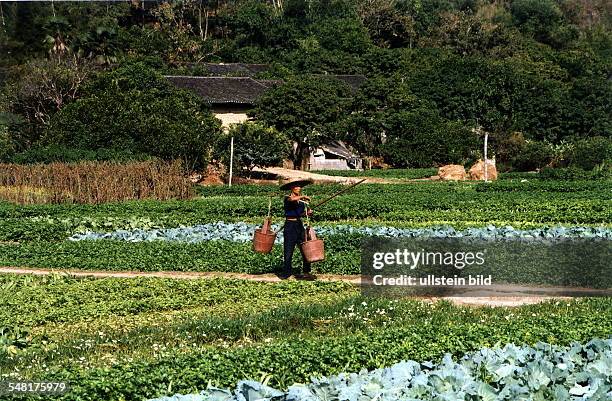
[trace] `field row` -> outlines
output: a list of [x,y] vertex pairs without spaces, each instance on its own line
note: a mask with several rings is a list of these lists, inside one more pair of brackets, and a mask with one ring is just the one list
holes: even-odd
[[[281,272],[282,268],[282,245],[276,245],[270,254],[259,254],[252,251],[251,244],[220,240],[191,243],[162,241],[129,242],[114,240],[96,240],[72,242],[33,242],[14,245],[0,243],[0,265],[71,269],[121,271],[129,270],[150,271],[238,272],[255,274]],[[486,263],[468,265],[457,271],[450,266],[419,266],[418,274],[456,274],[463,275],[492,274],[496,283],[529,284],[594,288],[612,288],[612,276],[607,272],[607,261],[610,256],[609,240],[577,240],[570,243],[544,245],[538,242],[471,244],[441,242],[433,243],[411,242],[417,250],[426,245],[428,252],[440,247],[446,252],[456,248],[464,251],[479,247],[487,249]],[[313,265],[314,273],[345,274],[360,274],[362,270],[362,235],[341,235],[327,237],[325,241],[326,259]],[[294,255],[294,266],[299,266],[300,256],[298,251]],[[588,265],[590,269],[584,270],[583,265]]]
[[[604,184],[592,187],[590,182],[570,187],[578,190],[570,192],[528,190],[518,190],[502,185],[498,192],[485,187],[479,191],[480,184],[425,183],[408,185],[365,185],[314,210],[313,223],[349,223],[353,225],[386,225],[400,227],[425,227],[449,225],[459,229],[490,225],[502,226],[510,225],[516,228],[527,228],[557,225],[609,225],[612,220],[612,185]],[[204,198],[179,201],[137,201],[96,205],[46,205],[22,206],[0,203],[0,241],[61,241],[78,232],[144,229],[163,227],[189,226],[222,220],[228,222],[236,221],[257,222],[268,213],[269,192],[258,186],[240,186],[231,188],[205,189],[208,193]],[[335,186],[321,186],[312,190],[314,203],[334,190]],[[272,216],[282,216],[282,203],[280,197],[272,197]]]
[[[566,227],[560,226],[518,230],[510,226],[500,227],[489,225],[485,227],[473,227],[463,230],[456,230],[451,227],[404,228],[389,226],[360,226],[345,224],[328,224],[316,226],[317,236],[359,235],[365,238],[375,236],[383,238],[469,238],[487,240],[519,239],[524,240],[532,240],[580,238],[599,239],[612,239],[612,228],[602,227],[584,227],[578,226]],[[109,232],[89,232],[73,234],[68,240],[75,241],[108,239],[135,242],[160,240],[193,243],[215,240],[223,240],[239,242],[251,242],[256,229],[261,228],[261,224],[253,224],[242,222],[229,223],[219,222],[173,228],[162,228],[123,230],[117,230]],[[282,241],[283,235],[282,225],[273,223],[269,228],[277,234],[276,239]]]

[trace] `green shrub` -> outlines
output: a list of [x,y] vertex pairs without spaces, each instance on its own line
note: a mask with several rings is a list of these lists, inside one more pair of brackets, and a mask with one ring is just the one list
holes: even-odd
[[220,123],[212,114],[204,101],[195,94],[175,88],[158,73],[142,63],[132,63],[123,66],[114,71],[103,74],[87,88],[88,95],[66,106],[53,116],[44,139],[45,144],[61,144],[69,147],[87,149],[114,148],[125,149],[135,153],[147,153],[167,160],[182,159],[187,168],[202,167],[206,164],[211,148],[220,132]]
[[563,14],[558,5],[553,0],[514,0],[510,8],[514,22],[522,30],[527,33],[533,34],[537,40],[551,44],[551,32],[558,27],[562,19]]
[[539,169],[549,164],[553,161],[555,154],[553,147],[548,142],[533,141],[525,143],[520,152],[512,158],[511,163],[513,169],[520,171],[529,171]]
[[569,166],[581,168],[587,170],[591,170],[603,163],[609,164],[612,163],[612,139],[599,136],[578,140],[574,144],[573,149],[570,150],[566,156],[566,160]]
[[236,173],[241,174],[245,168],[249,172],[255,167],[278,166],[290,153],[290,143],[286,136],[275,129],[270,127],[266,127],[260,123],[246,122],[245,123],[233,125],[228,135],[222,136],[216,145],[215,153],[219,156],[217,156],[225,165],[229,165],[230,160],[230,145],[231,137],[234,137],[234,156],[233,163]]
[[9,133],[8,127],[0,122],[0,161],[7,160],[11,158],[15,150],[14,145]]
[[[510,172],[501,172],[498,177],[502,180],[520,180],[527,179],[527,180],[538,177],[537,173],[533,172],[517,172],[514,171]],[[498,165],[498,167],[498,172],[500,169]]]
[[583,180],[598,179],[610,177],[611,173],[611,169],[609,167],[596,170],[587,171],[577,167],[559,168],[547,168],[542,169],[538,174],[538,178],[564,180]]
[[421,109],[413,112],[400,112],[389,118],[387,128],[389,139],[380,147],[380,151],[386,162],[396,167],[424,168],[442,164],[463,164],[474,161],[473,150],[479,148],[478,138],[472,134],[468,127],[459,122],[442,119],[435,110]]

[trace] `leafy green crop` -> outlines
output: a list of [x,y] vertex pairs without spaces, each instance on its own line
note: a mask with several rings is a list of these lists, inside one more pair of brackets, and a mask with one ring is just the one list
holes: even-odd
[[[129,270],[146,271],[231,272],[257,274],[279,272],[282,268],[282,244],[275,245],[271,254],[261,254],[253,252],[249,243],[220,240],[191,243],[172,241],[152,241],[130,242],[115,240],[93,240],[95,241],[31,242],[16,245],[0,244],[0,265],[91,270],[124,271]],[[514,241],[507,248],[497,242],[489,247],[492,253],[490,263],[480,267],[475,265],[465,269],[465,274],[492,274],[496,283],[506,283],[595,288],[612,288],[612,278],[605,269],[604,254],[580,256],[580,243],[574,242],[561,248],[570,251],[552,272],[550,263],[539,263],[539,260],[550,260],[549,251],[562,249],[528,243],[522,244]],[[325,236],[326,259],[313,265],[315,273],[345,274],[361,274],[362,242],[363,234],[347,234]],[[591,269],[586,272],[580,262],[591,256],[597,256]],[[594,243],[588,249],[606,251],[606,243]],[[529,258],[515,256],[519,245],[528,252]],[[300,255],[298,251],[294,255],[294,266],[299,266]],[[512,260],[520,260],[520,265],[514,266]],[[423,267],[419,271],[434,273]]]
[[595,339],[585,344],[573,343],[566,348],[538,342],[534,347],[518,347],[511,343],[500,349],[485,348],[465,355],[455,362],[449,353],[438,363],[403,361],[386,368],[328,377],[314,378],[310,383],[291,385],[286,393],[256,381],[243,380],[239,382],[233,395],[231,391],[214,388],[205,389],[199,394],[158,398],[150,401],[252,401],[264,399],[279,401],[321,401],[333,399],[354,401],[374,399],[384,401],[409,400],[475,400],[494,401],[526,399],[567,401],[588,399],[606,401],[612,394],[612,383],[608,380],[612,374],[612,340]]
[[141,400],[146,397],[154,397],[176,392],[193,393],[211,384],[217,386],[231,386],[243,379],[260,379],[263,374],[270,377],[269,384],[279,388],[285,388],[296,382],[304,382],[313,376],[330,375],[384,367],[403,360],[410,359],[422,361],[440,358],[446,353],[459,357],[466,352],[507,343],[533,344],[540,341],[563,345],[576,341],[586,342],[595,337],[607,337],[612,329],[610,298],[558,304],[548,303],[509,310],[501,308],[473,311],[444,304],[427,305],[423,313],[396,324],[382,325],[363,330],[348,330],[333,336],[324,336],[310,329],[308,334],[283,336],[269,343],[263,342],[249,346],[209,347],[187,353],[177,351],[168,353],[154,360],[123,362],[110,367],[83,369],[76,366],[58,367],[36,378],[48,380],[66,381],[72,385],[72,391],[59,399],[66,401],[108,399]]
[[239,303],[250,302],[254,304],[267,298],[280,300],[297,294],[301,297],[316,296],[323,297],[329,293],[354,294],[358,291],[350,285],[342,282],[284,282],[275,284],[223,278],[192,280],[153,278],[75,278],[57,275],[38,277],[14,275],[0,275],[0,303],[5,306],[0,311],[0,327],[25,326],[30,327],[38,325],[60,323],[73,323],[111,316],[123,316],[156,311],[169,311],[202,306],[211,307],[217,304],[227,302]]

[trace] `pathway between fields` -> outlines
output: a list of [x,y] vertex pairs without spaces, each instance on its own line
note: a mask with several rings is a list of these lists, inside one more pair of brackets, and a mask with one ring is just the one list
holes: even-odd
[[[274,274],[249,274],[225,272],[190,272],[168,271],[149,272],[133,271],[99,271],[64,269],[54,269],[19,267],[0,267],[0,274],[22,274],[45,275],[58,274],[79,277],[95,277],[99,278],[112,277],[123,278],[146,277],[154,277],[178,279],[202,279],[220,277],[265,282],[278,282],[282,281]],[[550,287],[545,290],[551,295],[534,295],[534,288],[525,286],[490,286],[494,295],[461,297],[457,296],[449,297],[425,297],[420,299],[432,302],[443,298],[458,304],[480,306],[517,306],[537,303],[552,299],[567,299],[567,297],[557,296],[559,292],[567,291],[567,288],[557,287]],[[340,281],[358,285],[362,282],[360,275],[343,275],[317,274],[316,281]],[[577,297],[583,293],[586,297],[591,290],[581,289],[571,289]],[[509,292],[520,292],[523,296],[502,296]],[[294,277],[288,280],[296,280]]]
[[358,177],[350,177],[321,174],[314,172],[288,169],[279,167],[269,167],[263,168],[255,167],[252,171],[259,172],[264,172],[282,179],[311,179],[316,184],[322,184],[333,183],[351,185],[363,179],[367,179],[366,183],[389,184],[395,184],[408,182],[428,180],[430,178],[422,179],[403,179],[397,178],[393,179],[389,179],[378,177],[366,177],[362,176]]

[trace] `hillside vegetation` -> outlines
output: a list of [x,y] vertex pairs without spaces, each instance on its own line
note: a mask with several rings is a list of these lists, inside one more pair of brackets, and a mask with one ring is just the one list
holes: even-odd
[[[298,151],[288,155],[286,146],[275,147],[277,154],[255,155],[255,164],[288,156],[299,163],[305,148],[332,139],[343,139],[363,155],[380,157],[395,167],[432,167],[444,163],[467,163],[481,156],[482,140],[472,129],[478,126],[490,133],[491,152],[502,167],[521,171],[550,166],[569,166],[590,170],[611,159],[611,6],[603,0],[351,0],[227,1],[211,2],[188,0],[179,2],[63,3],[4,2],[1,6],[0,46],[3,87],[0,102],[0,160],[24,163],[48,161],[51,148],[54,160],[73,161],[83,158],[128,159],[151,155],[165,159],[182,158],[193,168],[204,166],[213,156],[223,160],[225,138],[207,106],[197,95],[176,89],[163,78],[162,74],[211,75],[202,62],[268,63],[269,68],[255,77],[283,79],[286,83],[267,92],[251,112],[259,124],[235,131],[237,138],[246,137],[249,143],[298,141]],[[342,82],[314,77],[309,74],[364,74],[368,79],[355,94]]]

